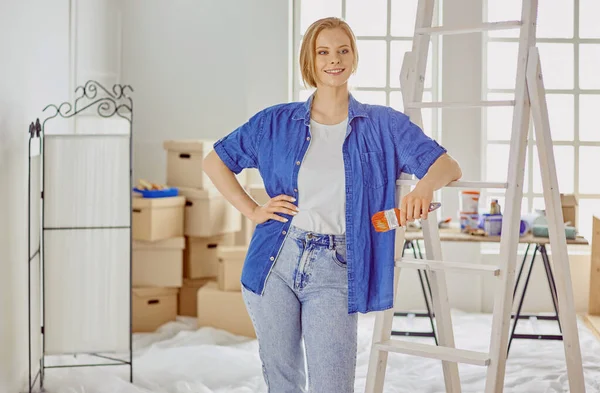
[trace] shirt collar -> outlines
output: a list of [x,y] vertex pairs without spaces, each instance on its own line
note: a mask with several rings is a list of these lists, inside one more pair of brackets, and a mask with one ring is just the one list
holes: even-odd
[[[314,96],[314,92],[293,114],[293,120],[303,120],[306,125],[310,125],[310,112]],[[368,117],[364,105],[356,100],[350,92],[349,94],[349,100],[348,121],[351,122],[353,118],[358,117]]]

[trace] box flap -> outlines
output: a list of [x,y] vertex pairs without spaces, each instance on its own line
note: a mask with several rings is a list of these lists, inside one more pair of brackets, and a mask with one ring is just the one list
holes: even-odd
[[248,246],[219,246],[217,249],[217,254],[220,261],[226,260],[239,261],[243,261],[245,258],[248,250]]
[[140,209],[145,208],[161,208],[183,206],[185,203],[185,197],[183,196],[170,197],[160,198],[144,198],[139,195],[135,195],[132,199],[132,207]]
[[175,238],[168,239],[157,241],[149,241],[135,240],[131,243],[134,250],[150,249],[176,249],[183,250],[185,247],[185,237],[177,237]]
[[561,205],[564,206],[577,206],[578,202],[577,197],[573,194],[560,194],[561,200]]
[[168,296],[177,295],[179,290],[178,288],[156,287],[140,287],[136,288],[132,288],[132,294],[137,297],[151,297]]
[[168,151],[182,152],[185,153],[199,152],[205,155],[213,149],[213,146],[216,141],[210,140],[167,140],[163,142],[163,148]]
[[183,287],[198,288],[202,287],[208,284],[209,283],[214,281],[214,278],[204,278],[190,279],[184,278],[183,283]]
[[179,187],[179,194],[183,196],[187,199],[206,199],[219,197],[223,197],[222,195],[216,188],[212,187],[204,189],[191,188],[183,187]]

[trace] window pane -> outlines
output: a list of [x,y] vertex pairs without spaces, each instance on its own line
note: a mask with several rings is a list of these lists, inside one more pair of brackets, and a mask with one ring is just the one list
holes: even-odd
[[487,63],[487,88],[511,89],[515,89],[516,79],[516,72],[518,48],[518,43],[492,42],[488,44]]
[[[432,129],[434,109],[429,108],[421,110],[423,121],[423,130],[428,136],[432,136]],[[390,93],[390,107],[404,113],[403,103],[402,96],[401,92],[395,91]],[[423,92],[423,101],[431,101],[432,97],[431,92]]]
[[319,19],[332,16],[341,17],[342,15],[342,0],[330,0],[326,1],[318,0],[301,0],[300,23],[300,34],[304,35],[308,27],[314,22]]
[[574,49],[573,44],[538,43],[544,81],[544,85],[546,89],[572,89],[574,85]]
[[572,95],[547,94],[546,99],[548,110],[550,123],[551,133],[553,141],[572,141],[574,138],[574,96]]
[[[390,49],[390,87],[400,87],[400,79],[399,81],[402,63],[404,59],[404,54],[412,49],[412,41],[392,41]],[[432,69],[433,65],[432,60],[432,45],[429,45],[428,59],[425,77],[425,82],[424,87],[428,89],[432,87]]]
[[[521,20],[521,4],[523,0],[489,0],[487,3],[488,14],[487,12],[487,21],[492,22],[515,20]],[[510,29],[512,30],[494,31],[488,32],[490,37],[519,37],[519,29]]]
[[[485,109],[486,113],[487,137],[488,140],[510,140],[512,128],[512,120],[514,107],[489,107]],[[489,93],[487,100],[514,100],[514,94],[501,94]]]
[[[557,176],[558,178],[559,189],[561,193],[574,193],[574,146],[554,146],[554,156]],[[539,159],[536,145],[533,149],[533,192],[538,193],[543,193],[541,174],[539,163]]]
[[386,105],[386,92],[382,91],[364,91],[354,90],[350,92],[359,102],[367,104],[378,105]]
[[387,0],[371,0],[367,2],[363,0],[346,0],[346,20],[351,27],[356,36],[385,36],[387,33]]
[[583,141],[600,141],[600,127],[598,121],[598,112],[600,108],[600,95],[586,95],[579,95],[579,139]]
[[[507,179],[508,171],[509,153],[510,149],[508,144],[501,144],[489,143],[487,147],[485,159],[486,171],[486,177],[485,181],[494,181],[505,182]],[[528,192],[529,188],[529,182],[528,165],[529,157],[526,155],[525,169],[523,187],[524,192]]]
[[600,165],[600,147],[588,146],[580,146],[579,151],[579,193],[584,194],[586,193],[591,194],[600,194],[600,181],[597,170]]
[[543,197],[535,197],[537,198],[533,198],[533,202],[532,211],[539,210],[545,210],[545,201]]
[[417,11],[417,0],[392,0],[391,5],[391,35],[394,36],[413,37],[414,33],[415,20]]
[[392,91],[394,92],[390,92],[390,107],[391,107],[396,110],[404,113],[404,109],[403,102],[402,93],[398,91]]
[[542,38],[573,38],[574,7],[573,0],[545,0],[539,2],[538,18],[537,37]]
[[596,44],[580,44],[580,65],[579,84],[581,89],[600,89],[600,73],[598,72],[600,61],[600,45]]
[[363,87],[386,87],[386,41],[357,40],[359,58],[359,62],[357,72],[350,79],[350,86]]
[[580,235],[584,236],[588,241],[591,241],[593,218],[594,215],[600,219],[600,199],[588,199],[580,198],[578,201],[578,219],[577,217],[578,228],[577,229]]
[[486,181],[498,181],[502,182],[506,181],[508,171],[509,153],[509,144],[488,144],[486,156]]
[[580,19],[579,23],[580,29],[580,38],[600,38],[600,25],[598,22],[598,15],[600,15],[600,3],[596,0],[580,0]]

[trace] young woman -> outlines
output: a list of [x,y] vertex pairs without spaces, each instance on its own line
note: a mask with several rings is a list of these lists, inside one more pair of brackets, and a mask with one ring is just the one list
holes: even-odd
[[[215,143],[214,150],[205,159],[205,171],[223,195],[243,214],[257,224],[247,255],[242,275],[243,296],[257,334],[264,378],[271,393],[295,393],[308,391],[312,393],[346,393],[354,391],[356,356],[357,313],[384,310],[393,307],[394,231],[380,233],[373,229],[370,219],[374,213],[395,207],[396,180],[401,173],[415,174],[420,180],[411,192],[401,199],[402,223],[425,217],[434,191],[461,177],[460,167],[438,143],[426,136],[406,115],[387,107],[361,104],[348,91],[348,78],[356,71],[358,56],[354,34],[345,22],[337,18],[327,18],[315,22],[307,30],[301,47],[300,64],[304,82],[317,90],[305,103],[289,103],[273,106],[254,115],[248,122]],[[262,207],[249,197],[234,176],[245,168],[258,168],[271,200]]]

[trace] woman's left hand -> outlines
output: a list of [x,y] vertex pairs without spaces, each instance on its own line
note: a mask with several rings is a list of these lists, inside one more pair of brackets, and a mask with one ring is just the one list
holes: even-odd
[[432,202],[434,189],[426,184],[419,182],[412,191],[402,198],[400,209],[401,210],[400,221],[401,226],[406,226],[407,221],[412,222],[417,219],[427,219],[429,210],[430,203]]

